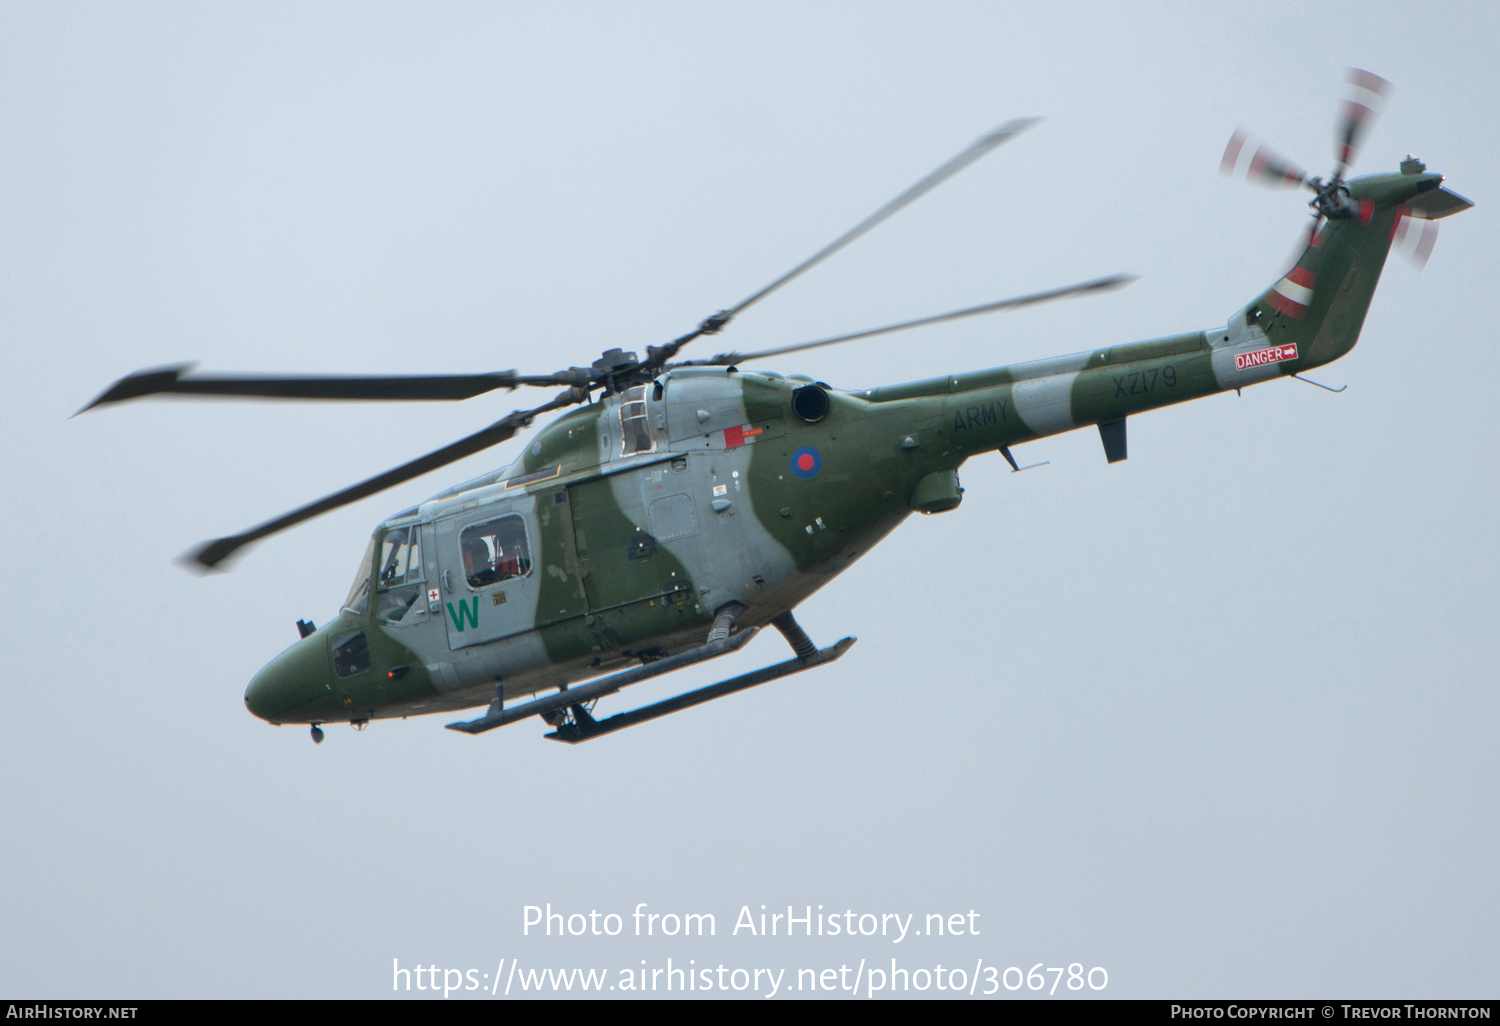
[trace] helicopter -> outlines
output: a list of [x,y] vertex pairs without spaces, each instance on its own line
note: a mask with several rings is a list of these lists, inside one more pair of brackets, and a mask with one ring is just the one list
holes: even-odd
[[[820,648],[795,621],[794,608],[864,555],[911,514],[948,513],[963,501],[958,471],[969,457],[996,452],[1020,472],[1012,446],[1095,425],[1108,464],[1127,459],[1127,419],[1142,412],[1309,371],[1347,354],[1357,341],[1389,250],[1420,221],[1419,257],[1430,254],[1435,221],[1473,206],[1411,156],[1395,172],[1345,178],[1390,83],[1352,68],[1336,128],[1335,167],[1327,179],[1308,174],[1236,130],[1220,169],[1312,191],[1312,219],[1291,269],[1216,328],[994,368],[863,390],[841,390],[804,376],[741,369],[752,361],[1122,287],[1131,277],[1112,276],[877,328],[754,352],[679,359],[688,343],[720,333],[736,317],[1036,122],[1022,117],[997,127],[786,274],[644,356],[614,347],[586,366],[536,376],[507,371],[465,375],[268,377],[194,375],[186,365],[142,371],[119,380],[83,410],[153,395],[347,401],[458,401],[501,389],[562,387],[551,401],[513,413],[456,442],[236,535],[208,542],[184,560],[200,570],[220,569],[246,545],[509,440],[545,414],[567,410],[540,430],[511,464],[444,490],[376,526],[338,615],[321,626],[298,619],[299,639],[254,676],[243,697],[250,713],[274,725],[305,724],[320,744],[324,725],[484,708],[482,714],[446,726],[473,735],[537,716],[552,728],[546,738],[576,744],[835,661],[856,642],[853,636]],[[769,625],[789,643],[792,658],[633,710],[596,718],[596,703],[630,685],[740,650]]]

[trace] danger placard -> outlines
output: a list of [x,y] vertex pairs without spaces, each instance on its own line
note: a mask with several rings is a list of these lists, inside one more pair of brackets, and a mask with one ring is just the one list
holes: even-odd
[[1296,344],[1290,344],[1279,346],[1271,347],[1236,355],[1236,368],[1240,370],[1294,360],[1298,357]]

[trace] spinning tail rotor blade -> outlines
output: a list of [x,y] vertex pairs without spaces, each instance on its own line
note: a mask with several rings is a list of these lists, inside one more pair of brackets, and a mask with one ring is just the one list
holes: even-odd
[[[1266,145],[1261,144],[1254,149],[1245,172],[1246,179],[1269,185],[1312,185],[1312,175],[1286,159]],[[1244,149],[1250,137],[1243,129],[1237,129],[1232,136],[1221,159],[1221,173],[1232,176],[1239,163]]]
[[1278,184],[1292,185],[1307,184],[1310,178],[1309,173],[1279,155],[1268,147],[1260,146],[1252,157],[1248,174],[1250,178],[1268,184]]
[[586,371],[571,371],[541,376],[523,376],[511,371],[464,375],[377,376],[365,377],[343,376],[230,377],[224,376],[183,377],[192,365],[186,364],[138,372],[123,378],[78,412],[84,412],[99,406],[159,394],[211,397],[232,397],[310,400],[396,401],[403,400],[464,400],[499,388],[512,389],[522,386],[586,385]]
[[842,343],[915,328],[1044,302],[1092,292],[1117,289],[1137,279],[1133,275],[1119,274],[1062,288],[1020,296],[951,312],[843,335],[743,354],[727,353],[703,360],[685,361],[673,366],[731,366],[739,363]]
[[533,409],[514,412],[486,428],[454,443],[237,535],[217,539],[194,551],[186,561],[202,570],[217,569],[221,563],[248,544],[325,513],[422,475],[507,440],[529,424],[538,415],[582,401],[585,394],[580,390],[570,389],[549,402]]
[[1247,173],[1248,180],[1270,185],[1295,185],[1310,184],[1310,174],[1265,145],[1260,145],[1252,155]]
[[1346,97],[1342,105],[1335,133],[1336,178],[1342,179],[1354,162],[1363,136],[1382,108],[1391,88],[1391,83],[1377,75],[1357,68],[1349,68],[1346,72]]
[[1237,128],[1231,137],[1221,160],[1220,174],[1232,175],[1237,165],[1243,147],[1248,138],[1248,134],[1241,128]]
[[913,202],[1035,123],[1039,118],[1019,118],[1006,122],[973,142],[970,146],[906,190],[848,231],[795,267],[737,304],[703,320],[695,330],[661,347],[650,347],[652,361],[659,366],[673,358],[682,346],[702,335],[718,333],[732,318],[853,242]]
[[1412,261],[1419,270],[1425,267],[1437,240],[1439,226],[1436,222],[1423,219],[1421,233],[1412,255]]
[[[1391,250],[1401,250],[1419,270],[1423,269],[1428,261],[1437,240],[1439,225],[1433,220],[1414,217],[1404,211],[1399,215],[1393,232]],[[1408,240],[1413,236],[1413,227],[1417,226],[1414,244],[1408,245]]]

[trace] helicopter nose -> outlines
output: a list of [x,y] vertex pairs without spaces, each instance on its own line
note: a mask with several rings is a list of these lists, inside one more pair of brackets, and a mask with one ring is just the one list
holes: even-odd
[[274,659],[255,675],[245,693],[244,700],[248,710],[257,717],[275,724],[291,720],[300,721],[309,716],[332,695],[331,678],[324,640],[315,634],[299,641]]

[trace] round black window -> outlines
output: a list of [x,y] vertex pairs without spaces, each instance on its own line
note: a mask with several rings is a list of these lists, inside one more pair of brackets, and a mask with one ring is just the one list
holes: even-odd
[[827,393],[818,385],[809,385],[794,390],[792,394],[792,410],[804,422],[813,423],[818,422],[826,416],[830,405]]

